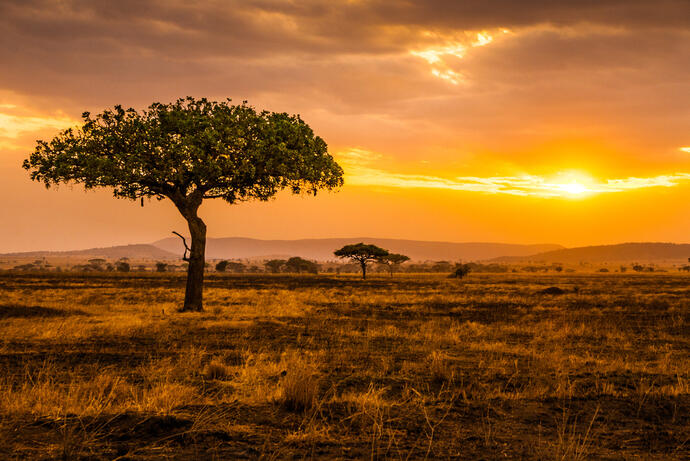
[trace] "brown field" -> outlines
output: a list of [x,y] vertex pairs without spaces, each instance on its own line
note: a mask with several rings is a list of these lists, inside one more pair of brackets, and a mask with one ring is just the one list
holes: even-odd
[[[184,290],[182,274],[3,274],[0,280],[0,457],[20,459],[123,459],[350,458],[389,459],[451,458],[474,459],[690,459],[690,276],[662,274],[471,275],[462,281],[431,275],[378,276],[364,282],[355,276],[208,276],[205,314],[177,314]],[[543,294],[541,290],[555,285],[566,291],[562,294]]]

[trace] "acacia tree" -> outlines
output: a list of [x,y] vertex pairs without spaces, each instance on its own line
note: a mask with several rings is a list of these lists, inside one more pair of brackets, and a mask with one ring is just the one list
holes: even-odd
[[390,253],[386,255],[377,259],[376,262],[383,265],[387,266],[391,277],[393,276],[394,269],[398,267],[403,263],[410,260],[408,256],[400,254]]
[[366,264],[370,261],[376,261],[381,258],[387,256],[390,252],[375,245],[361,243],[346,245],[340,249],[335,251],[333,255],[343,258],[349,258],[352,262],[356,262],[360,264],[363,279],[366,279]]
[[184,240],[185,249],[183,259],[189,262],[185,298],[182,311],[203,311],[203,281],[205,261],[206,226],[197,211],[205,198],[220,198],[231,204],[251,200],[266,201],[286,187],[294,193],[305,192],[315,194],[320,189],[333,189],[343,185],[342,170],[327,151],[327,146],[299,116],[265,111],[258,112],[249,104],[231,105],[230,100],[218,102],[188,97],[169,104],[154,103],[142,112],[117,106],[93,117],[87,111],[83,115],[84,124],[79,129],[67,129],[49,141],[38,141],[36,149],[22,166],[31,172],[31,178],[44,183],[46,187],[65,182],[82,183],[85,188],[108,187],[113,189],[115,197],[135,200],[153,197],[171,200],[187,222],[191,239],[191,249]]

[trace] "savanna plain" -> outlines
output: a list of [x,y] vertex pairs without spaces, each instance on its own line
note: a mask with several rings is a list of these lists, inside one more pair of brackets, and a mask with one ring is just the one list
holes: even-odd
[[0,274],[0,457],[8,459],[425,459],[690,459],[690,276],[670,273],[634,274],[471,274],[460,281],[439,275],[377,275],[364,281],[353,275],[208,275],[205,284],[205,313],[177,314],[184,295],[184,274],[124,273],[4,273]]

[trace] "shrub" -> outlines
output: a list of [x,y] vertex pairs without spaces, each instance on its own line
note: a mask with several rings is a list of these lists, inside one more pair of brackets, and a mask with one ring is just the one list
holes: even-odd
[[318,392],[319,385],[317,379],[307,369],[294,369],[286,372],[282,382],[282,393],[280,401],[281,405],[288,410],[293,411],[301,411],[309,409],[314,405]]
[[450,274],[449,278],[462,278],[468,274],[470,272],[471,268],[468,264],[459,264],[459,263],[455,265],[454,271]]
[[203,377],[209,380],[221,380],[227,377],[229,373],[227,368],[224,364],[219,361],[214,359],[204,367],[204,369],[202,373]]
[[428,357],[428,365],[430,374],[433,381],[439,383],[448,383],[453,381],[454,376],[454,372],[447,356],[441,352],[435,351]]
[[129,272],[130,270],[130,264],[127,262],[121,261],[116,263],[116,270],[119,272]]
[[285,369],[282,373],[282,377],[280,385],[280,395],[278,402],[286,409],[290,411],[303,411],[309,409],[315,404],[319,389],[319,383],[317,371],[313,364],[308,363],[301,355],[294,353],[285,353],[281,361]]

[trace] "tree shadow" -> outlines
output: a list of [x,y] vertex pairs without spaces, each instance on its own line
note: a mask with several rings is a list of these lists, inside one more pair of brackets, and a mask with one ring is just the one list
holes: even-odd
[[30,318],[65,317],[79,315],[89,315],[81,310],[64,310],[47,307],[37,306],[29,306],[13,304],[9,304],[7,305],[0,305],[0,319],[17,318]]

